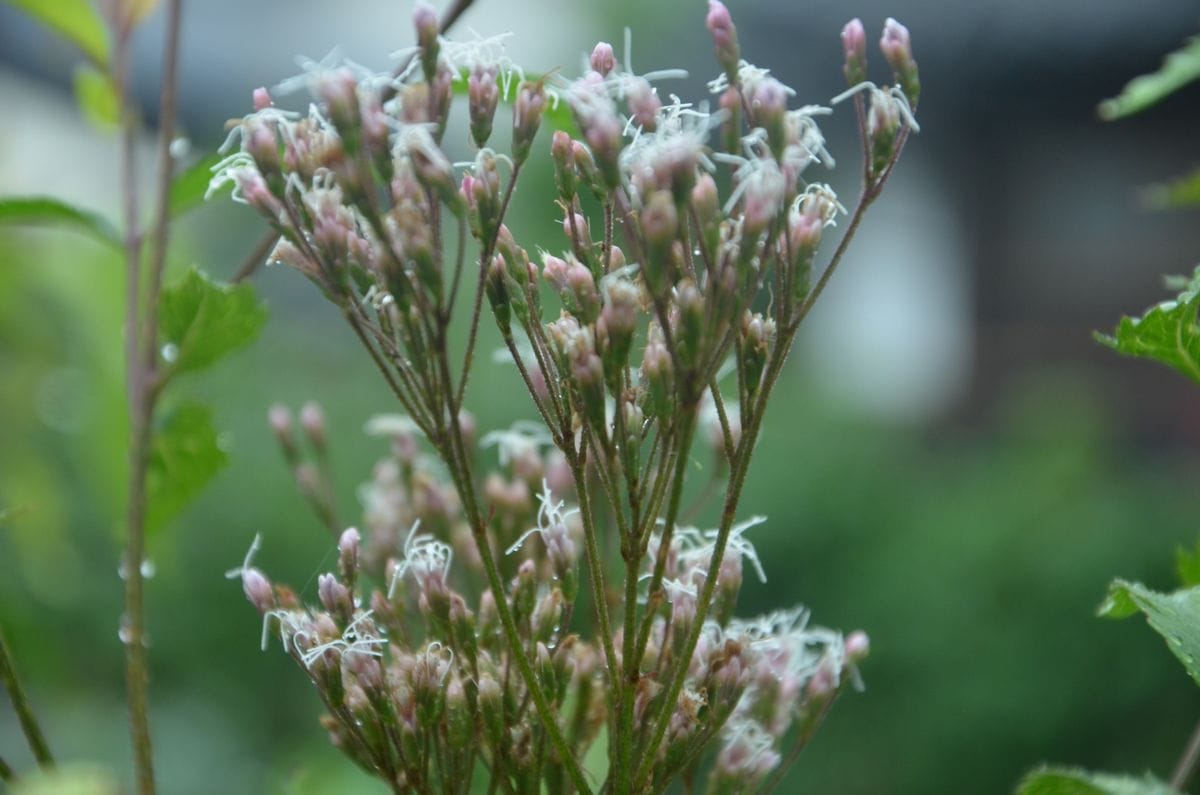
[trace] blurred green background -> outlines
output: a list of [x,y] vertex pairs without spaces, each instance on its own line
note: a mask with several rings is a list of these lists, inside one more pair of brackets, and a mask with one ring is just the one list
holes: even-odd
[[[1094,120],[1093,106],[1195,31],[1194,6],[1187,2],[1021,4],[981,3],[962,8],[899,0],[872,4],[731,2],[746,54],[798,89],[800,102],[823,102],[840,90],[838,30],[847,16],[862,14],[874,36],[888,13],[910,25],[924,85],[922,132],[826,300],[806,325],[767,422],[743,505],[771,520],[752,534],[770,581],[746,581],[740,613],[805,602],[821,625],[866,629],[873,640],[864,693],[845,697],[782,791],[852,793],[1004,792],[1041,760],[1166,775],[1200,712],[1200,696],[1158,638],[1139,621],[1108,623],[1091,616],[1114,574],[1170,589],[1173,547],[1197,540],[1200,473],[1200,393],[1173,374],[1096,349],[1089,334],[1159,298],[1158,274],[1189,271],[1200,249],[1194,218],[1139,210],[1136,186],[1183,171],[1196,160],[1197,91],[1189,89],[1143,117],[1111,127]],[[337,316],[299,275],[274,267],[254,277],[272,315],[258,342],[179,389],[212,402],[232,463],[180,520],[149,541],[156,574],[148,589],[154,732],[163,793],[380,792],[326,744],[309,684],[276,647],[259,652],[259,621],[223,571],[239,563],[254,533],[265,536],[259,564],[280,580],[302,586],[330,564],[331,542],[301,504],[264,421],[270,403],[318,400],[327,408],[343,516],[356,516],[355,489],[387,449],[360,431],[368,416],[393,409],[388,393]],[[121,382],[121,263],[88,240],[4,227],[0,232],[0,510],[0,617],[57,754],[130,775],[118,623],[122,600],[117,568],[126,432]],[[292,52],[318,55],[341,42],[348,57],[382,67],[388,51],[410,43],[406,2],[262,2],[249,9],[224,0],[188,6],[184,37],[183,118],[198,153],[219,143],[223,119],[244,113],[251,88],[288,76]],[[67,87],[74,54],[0,4],[0,96],[14,117],[0,132],[0,193],[51,193],[116,214],[115,141],[85,127]],[[695,75],[681,89],[695,97],[711,67],[700,2],[600,6],[479,0],[457,34],[514,30],[509,52],[532,69],[576,62],[598,37],[620,42],[622,25],[633,25],[637,71],[683,64]],[[194,262],[216,276],[230,276],[259,234],[253,214],[224,200],[196,211],[176,228],[172,273]],[[467,403],[486,430],[532,414],[512,369],[482,358]],[[561,248],[546,169],[525,175],[511,225],[528,248]],[[152,126],[160,20],[152,15],[138,43],[138,81]],[[853,191],[856,146],[843,112],[825,127],[842,167],[829,178],[848,197]],[[22,768],[31,765],[7,703],[0,710],[0,753]]]

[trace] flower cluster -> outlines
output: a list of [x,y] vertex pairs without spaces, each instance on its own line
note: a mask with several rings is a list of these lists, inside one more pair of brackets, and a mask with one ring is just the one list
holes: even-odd
[[[341,533],[339,568],[318,580],[319,607],[308,607],[246,563],[241,572],[246,593],[319,689],[335,744],[396,790],[464,789],[479,764],[507,791],[592,791],[580,760],[593,740],[607,734],[609,791],[659,791],[680,775],[691,781],[705,768],[715,792],[751,789],[782,773],[786,738],[803,748],[866,648],[865,637],[811,628],[800,609],[745,622],[734,617],[744,567],[766,576],[746,534],[762,517],[739,521],[741,495],[768,402],[799,327],[839,264],[864,212],[878,197],[915,125],[919,80],[906,29],[889,19],[880,44],[896,83],[886,88],[866,81],[865,31],[856,19],[843,30],[846,74],[857,116],[864,158],[861,197],[851,211],[811,172],[834,164],[817,121],[829,107],[790,104],[795,91],[744,58],[728,9],[711,0],[706,20],[720,69],[707,100],[687,102],[656,85],[680,72],[637,73],[604,42],[595,45],[581,78],[529,77],[504,54],[504,38],[450,42],[427,6],[415,11],[416,41],[391,74],[375,75],[352,64],[309,64],[301,80],[315,98],[305,115],[279,110],[265,89],[231,136],[242,145],[219,166],[212,185],[233,184],[235,198],[255,208],[280,237],[271,258],[303,273],[340,309],[405,413],[373,420],[368,431],[391,438],[392,452],[361,492],[365,530]],[[538,418],[478,439],[464,404],[485,299]],[[528,252],[505,221],[516,185],[550,109],[559,121],[548,142],[563,236],[554,251]],[[340,531],[324,488],[290,442],[290,420],[277,410],[272,419],[303,490],[331,530]],[[454,164],[442,144],[455,91],[466,95],[473,160]],[[684,487],[698,436],[715,448],[711,483],[698,494]],[[716,527],[700,532],[685,523],[719,497]],[[494,144],[500,102],[512,105],[508,146]],[[846,213],[847,228],[819,268],[823,240]],[[324,437],[301,416],[321,472]],[[494,446],[500,467],[481,477],[478,459]]]

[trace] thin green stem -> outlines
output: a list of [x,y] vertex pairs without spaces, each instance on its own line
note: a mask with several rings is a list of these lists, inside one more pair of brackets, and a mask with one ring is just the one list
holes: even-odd
[[[443,457],[450,471],[463,504],[495,601],[511,659],[516,661],[518,669],[559,758],[577,789],[585,794],[590,792],[578,761],[574,756],[565,740],[554,709],[543,692],[521,641],[520,635],[507,600],[503,582],[486,534],[486,524],[479,510],[461,428],[457,416],[452,415],[447,418],[447,441]],[[444,335],[435,340],[435,357],[446,388],[445,409],[453,408],[455,401],[451,392],[452,386]]]
[[[2,631],[0,631],[0,679],[3,683],[31,751],[39,766],[45,769],[53,768],[55,763],[43,733],[23,688]],[[7,780],[11,780],[12,769],[8,768],[10,776]]]

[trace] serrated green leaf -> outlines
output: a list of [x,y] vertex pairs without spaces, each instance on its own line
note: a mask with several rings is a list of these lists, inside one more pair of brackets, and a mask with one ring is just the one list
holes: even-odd
[[1144,613],[1150,626],[1164,638],[1169,648],[1196,682],[1200,685],[1200,587],[1188,588],[1168,594],[1153,591],[1138,583],[1117,579],[1111,583],[1105,600],[1097,611],[1101,617],[1124,618],[1139,610]]
[[71,41],[97,66],[103,67],[108,64],[110,57],[109,39],[105,26],[91,3],[86,0],[6,0],[12,5],[19,8]]
[[181,282],[163,291],[160,309],[164,363],[170,373],[189,372],[207,367],[228,353],[246,345],[256,337],[266,318],[265,308],[257,299],[251,284],[227,285],[213,282],[193,268]]
[[1148,186],[1144,191],[1144,199],[1146,204],[1154,209],[1168,209],[1200,205],[1200,167],[1189,174],[1172,181]]
[[1200,266],[1176,299],[1163,302],[1148,310],[1140,318],[1122,317],[1113,335],[1095,334],[1096,340],[1122,354],[1157,360],[1200,382],[1200,328],[1197,324],[1197,310],[1200,306]]
[[1113,120],[1137,113],[1153,105],[1188,83],[1200,78],[1200,37],[1192,37],[1184,47],[1166,56],[1163,65],[1158,71],[1137,77],[1130,81],[1119,95],[1101,103],[1098,109],[1099,115],[1106,120]]
[[109,76],[102,73],[88,63],[81,63],[76,67],[73,78],[73,85],[77,103],[86,120],[101,132],[113,132],[120,122],[120,102],[116,87]]
[[1177,547],[1175,554],[1176,573],[1181,587],[1191,587],[1200,585],[1200,541],[1192,550],[1181,547]]
[[[172,182],[169,200],[170,214],[174,217],[187,212],[202,203],[213,175],[212,168],[223,158],[215,153],[204,157],[175,176]],[[225,191],[232,190],[231,184]]]
[[88,235],[101,242],[119,248],[123,245],[119,233],[107,219],[97,213],[74,206],[54,198],[39,196],[19,196],[0,199],[0,223],[13,223],[27,225],[52,225],[68,227]]
[[186,402],[164,413],[161,422],[153,435],[146,476],[147,503],[146,528],[148,533],[156,532],[179,514],[227,463],[227,456],[220,447],[210,407],[197,402]]
[[1132,776],[1090,772],[1080,769],[1047,767],[1036,770],[1027,775],[1018,786],[1016,795],[1180,795],[1173,788],[1149,775],[1138,778]]

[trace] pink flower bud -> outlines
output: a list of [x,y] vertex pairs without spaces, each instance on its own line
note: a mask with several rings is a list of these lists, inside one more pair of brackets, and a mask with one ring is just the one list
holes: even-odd
[[360,542],[361,538],[357,528],[350,527],[343,531],[339,539],[339,569],[344,580],[351,581],[357,571],[358,565]]
[[715,47],[717,60],[725,70],[731,82],[736,79],[740,56],[736,30],[728,10],[725,5],[717,0],[709,0],[709,9],[706,19],[706,26],[712,37]]
[[468,79],[468,99],[471,133],[476,146],[483,147],[490,136],[498,100],[497,74],[495,68],[476,67]]
[[889,16],[886,21],[880,43],[880,48],[893,71],[910,104],[915,106],[919,98],[920,90],[919,72],[912,53],[910,38],[907,28]]
[[302,407],[299,418],[301,427],[314,446],[319,448],[324,446],[326,441],[325,421],[323,412],[317,403],[310,401]]
[[265,613],[275,608],[275,597],[271,584],[261,571],[255,568],[250,568],[242,571],[242,581],[244,593],[250,603],[261,613]]
[[866,80],[866,35],[862,20],[854,18],[844,26],[841,34],[844,56],[844,71],[848,84],[854,86]]
[[657,115],[662,106],[661,101],[648,81],[643,78],[636,78],[630,82],[626,89],[626,100],[628,109],[634,123],[642,127],[645,132],[653,132],[657,126]]
[[601,75],[606,76],[615,68],[616,63],[612,45],[606,42],[598,42],[590,55],[590,64],[592,69]]
[[545,279],[555,287],[558,292],[562,292],[568,289],[567,277],[568,265],[565,260],[546,253],[543,258],[543,275]]
[[540,126],[542,114],[545,106],[545,96],[543,86],[539,83],[523,82],[519,88],[513,111],[513,127],[512,150],[513,158],[516,163],[522,163],[528,156],[535,136]]
[[292,416],[290,411],[286,405],[279,403],[275,403],[269,408],[268,415],[268,422],[273,432],[279,439],[282,443],[290,443],[292,431]]
[[272,98],[268,91],[265,87],[259,87],[254,90],[252,96],[253,106],[255,111],[261,111],[271,107],[274,105]]
[[845,640],[845,652],[846,660],[850,663],[856,663],[864,659],[868,656],[870,649],[870,643],[868,635],[859,629],[850,633]]

